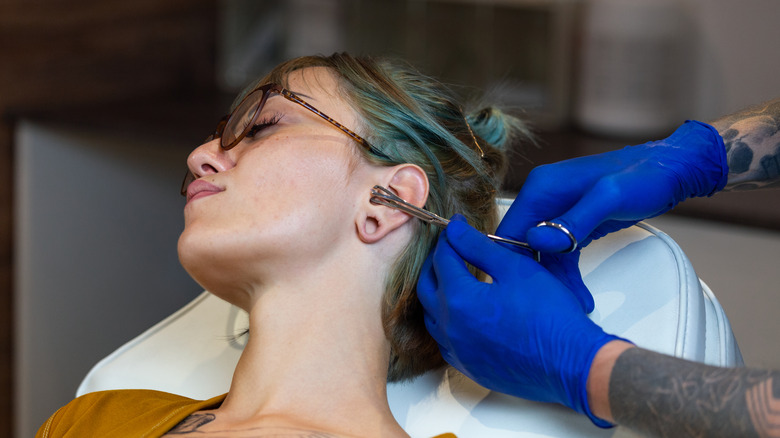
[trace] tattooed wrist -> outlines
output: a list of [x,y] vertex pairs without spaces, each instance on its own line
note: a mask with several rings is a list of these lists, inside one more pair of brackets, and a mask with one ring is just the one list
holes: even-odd
[[708,436],[739,437],[752,436],[771,437],[780,436],[780,372],[740,368],[720,368],[687,361],[640,349],[634,348],[626,351],[618,358],[611,375],[609,386],[609,403],[616,423],[652,436],[673,437],[693,437]]
[[719,132],[724,140],[728,160],[729,170],[728,182],[724,190],[742,190],[769,187],[780,187],[780,98],[716,120],[711,123]]

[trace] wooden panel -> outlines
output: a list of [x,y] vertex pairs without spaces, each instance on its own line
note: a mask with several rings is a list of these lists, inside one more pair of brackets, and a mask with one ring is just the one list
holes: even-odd
[[22,110],[44,106],[66,107],[73,104],[159,93],[184,92],[213,83],[214,20],[212,2],[183,0],[162,2],[148,0],[124,1],[76,0],[32,3],[17,0],[0,6],[0,50],[3,60],[0,70],[0,108]]
[[23,114],[61,110],[104,102],[120,102],[147,97],[153,99],[175,98],[212,90],[214,82],[215,18],[216,4],[215,0],[1,0],[0,8],[0,437],[12,436],[13,424],[13,251],[13,154],[12,133],[14,117]]

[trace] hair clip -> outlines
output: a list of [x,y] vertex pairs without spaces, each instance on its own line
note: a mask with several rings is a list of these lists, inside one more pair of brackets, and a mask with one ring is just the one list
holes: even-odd
[[466,124],[468,130],[480,154],[480,157],[484,159],[485,155],[483,150],[480,146],[472,129],[465,115],[463,116],[464,120]]

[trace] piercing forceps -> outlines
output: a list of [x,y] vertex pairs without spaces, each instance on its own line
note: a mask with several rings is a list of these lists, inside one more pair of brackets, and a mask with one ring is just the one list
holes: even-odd
[[[388,189],[380,185],[376,185],[372,188],[370,201],[375,204],[386,206],[404,212],[425,222],[445,229],[450,221],[429,211],[409,203],[396,195]],[[510,244],[521,248],[532,253],[534,258],[538,263],[540,260],[540,253],[534,249],[527,243],[505,238],[491,234],[486,234],[488,238],[496,242]]]

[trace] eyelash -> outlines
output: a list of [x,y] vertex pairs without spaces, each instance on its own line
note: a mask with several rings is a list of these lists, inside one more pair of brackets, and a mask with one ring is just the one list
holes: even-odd
[[246,135],[247,138],[252,138],[258,133],[265,129],[277,124],[280,120],[282,116],[280,114],[276,114],[272,116],[273,117],[258,120],[249,130]]

